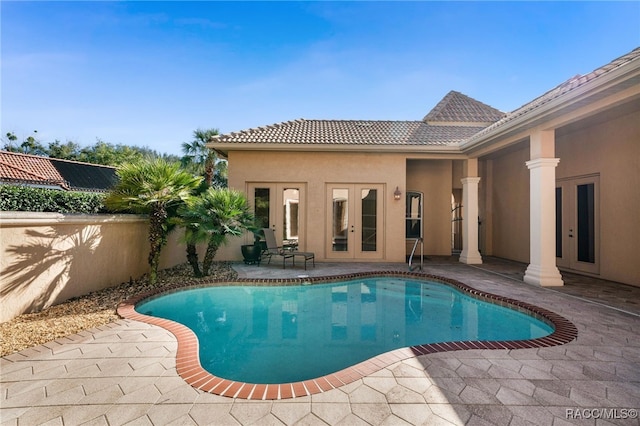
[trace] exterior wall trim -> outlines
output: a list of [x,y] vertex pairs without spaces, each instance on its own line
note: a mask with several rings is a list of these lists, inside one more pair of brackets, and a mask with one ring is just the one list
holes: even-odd
[[107,215],[69,214],[42,212],[0,212],[0,227],[39,225],[65,224],[69,225],[84,224],[128,223],[146,222],[149,219],[144,215],[121,214]]

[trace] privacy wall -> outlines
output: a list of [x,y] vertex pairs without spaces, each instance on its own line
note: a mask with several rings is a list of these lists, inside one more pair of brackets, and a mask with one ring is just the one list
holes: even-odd
[[[0,269],[2,273],[0,279],[0,323],[23,313],[36,312],[69,299],[135,279],[148,272],[148,221],[144,216],[128,215],[69,215],[49,213],[0,212]],[[160,268],[168,268],[186,261],[185,248],[178,243],[178,234],[174,233],[163,251]]]

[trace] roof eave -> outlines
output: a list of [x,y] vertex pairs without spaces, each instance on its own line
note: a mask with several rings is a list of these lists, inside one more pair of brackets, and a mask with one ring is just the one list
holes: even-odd
[[460,151],[458,144],[439,145],[386,145],[382,144],[370,145],[348,144],[284,144],[280,143],[270,144],[245,142],[247,143],[210,143],[206,145],[227,158],[230,151],[260,151],[281,152],[285,151],[292,152],[347,152],[398,153],[459,153]]
[[485,132],[481,131],[458,145],[462,152],[467,152],[488,144],[494,141],[536,126],[540,122],[547,117],[560,114],[564,111],[569,111],[572,106],[579,105],[582,101],[599,94],[605,93],[618,85],[624,91],[624,83],[636,79],[640,80],[640,60],[633,60],[632,62],[611,71],[557,97],[552,99],[545,103],[512,119]]

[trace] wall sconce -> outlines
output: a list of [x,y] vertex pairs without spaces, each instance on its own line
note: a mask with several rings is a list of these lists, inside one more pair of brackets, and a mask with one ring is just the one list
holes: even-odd
[[402,195],[401,191],[400,191],[398,186],[397,186],[394,192],[394,199],[396,200],[400,200]]

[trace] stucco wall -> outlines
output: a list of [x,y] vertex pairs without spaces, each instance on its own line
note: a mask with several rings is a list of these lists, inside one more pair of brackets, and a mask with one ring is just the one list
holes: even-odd
[[[0,279],[0,322],[8,320],[22,313],[37,311],[70,298],[79,296],[137,278],[148,271],[148,222],[144,217],[127,215],[65,215],[53,213],[24,213],[0,212],[0,269],[2,273]],[[186,261],[185,247],[177,242],[179,234],[174,232],[162,253],[160,267],[167,268]]]
[[[575,178],[588,175],[599,175],[600,196],[599,200],[600,224],[600,265],[599,278],[640,286],[640,263],[638,259],[640,251],[640,221],[637,216],[640,211],[640,133],[640,112],[636,111],[615,118],[591,120],[584,120],[556,130],[555,155],[560,161],[556,169],[556,179]],[[485,217],[486,227],[480,228],[486,241],[483,246],[487,249],[482,253],[529,263],[529,171],[524,163],[529,160],[529,145],[522,142],[519,146],[491,156],[491,161],[481,160],[481,216]]]
[[453,160],[408,160],[407,165],[407,189],[423,192],[424,216],[423,220],[424,232],[424,246],[425,254],[438,255],[451,255],[451,214],[452,176]]
[[[393,154],[321,152],[262,152],[237,151],[229,153],[229,187],[247,192],[246,182],[296,182],[305,184],[307,220],[304,250],[315,252],[317,262],[327,259],[326,247],[325,218],[329,207],[326,201],[326,183],[383,183],[385,192],[384,205],[386,221],[383,225],[385,250],[381,261],[405,261],[404,216],[404,204],[406,161],[404,156]],[[240,246],[243,242],[249,242],[251,237],[247,236],[242,240],[234,239],[219,252],[219,259],[232,260],[241,259]],[[398,185],[403,194],[402,201],[393,200],[393,192]]]
[[598,173],[600,189],[600,277],[611,280],[640,286],[640,185],[640,112],[638,111],[601,123],[585,123],[577,129],[570,128],[565,131],[559,131],[556,137],[556,155],[560,160],[555,175],[559,179]]
[[[491,239],[489,243],[483,245],[488,249],[486,254],[522,262],[529,262],[529,225],[530,221],[529,210],[529,171],[525,164],[529,159],[529,149],[528,144],[523,144],[517,148],[509,150],[501,155],[493,157],[491,163],[486,163],[479,169],[486,174],[480,178],[484,180],[482,187],[488,187],[483,194],[486,200],[487,194],[490,194],[490,201],[479,203],[485,207],[480,212],[481,218],[487,216],[487,208],[491,209],[491,221],[485,225],[485,231],[489,225],[492,231],[481,237],[485,239]],[[488,166],[491,170],[487,171]]]

